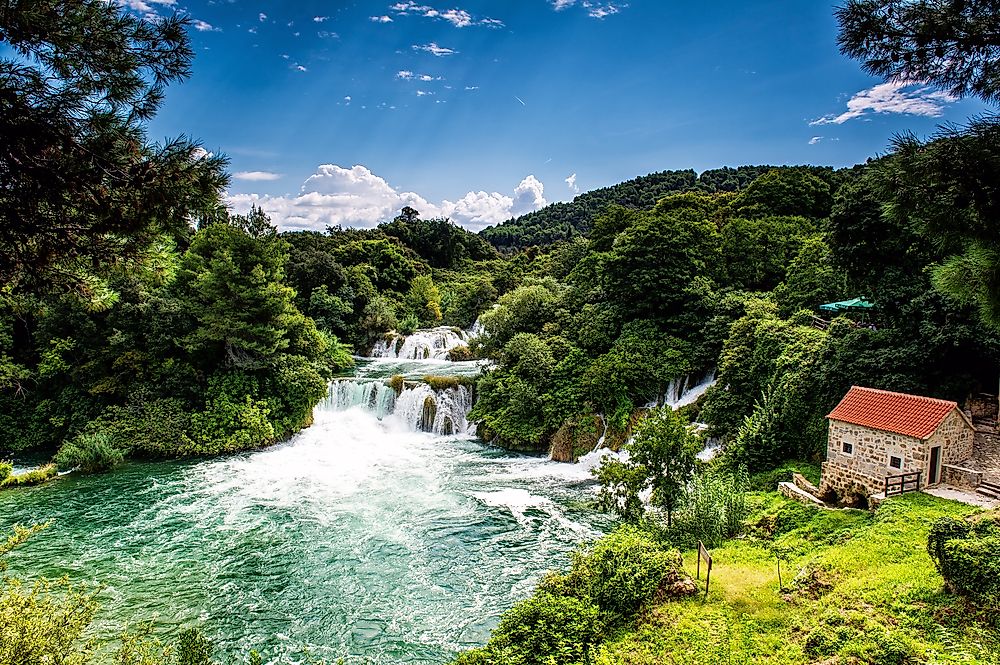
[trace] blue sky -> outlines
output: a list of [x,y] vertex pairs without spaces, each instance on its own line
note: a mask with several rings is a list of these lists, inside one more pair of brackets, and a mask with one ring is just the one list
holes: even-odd
[[240,210],[259,203],[284,228],[322,228],[331,223],[370,227],[408,203],[428,216],[441,214],[474,229],[573,195],[657,170],[765,163],[851,165],[884,151],[893,134],[906,130],[925,136],[944,121],[961,121],[984,108],[977,101],[958,101],[924,86],[901,87],[869,77],[837,51],[833,3],[806,0],[694,3],[671,0],[450,0],[446,2],[252,2],[248,0],[118,0],[141,14],[181,10],[197,21],[193,39],[197,54],[192,79],[169,89],[166,104],[151,126],[152,138],[189,134],[232,159],[231,203]]

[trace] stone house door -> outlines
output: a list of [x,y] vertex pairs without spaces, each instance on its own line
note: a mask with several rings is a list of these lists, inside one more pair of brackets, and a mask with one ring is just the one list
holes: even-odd
[[941,446],[935,446],[931,448],[930,455],[930,467],[928,477],[928,485],[934,485],[938,483],[940,474],[941,458]]

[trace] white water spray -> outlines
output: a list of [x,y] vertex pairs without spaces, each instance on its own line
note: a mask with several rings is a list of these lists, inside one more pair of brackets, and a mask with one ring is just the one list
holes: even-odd
[[444,326],[430,329],[418,330],[407,336],[403,336],[393,333],[387,334],[386,338],[378,342],[372,350],[371,357],[383,359],[418,360],[445,360],[452,349],[466,344],[468,340],[465,332],[459,329]]

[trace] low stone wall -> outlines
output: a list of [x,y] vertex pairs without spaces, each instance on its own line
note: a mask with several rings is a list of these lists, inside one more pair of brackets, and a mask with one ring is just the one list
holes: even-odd
[[814,496],[819,496],[820,492],[819,488],[814,485],[800,473],[793,472],[792,477],[792,481],[797,487]]
[[778,488],[779,493],[789,499],[802,503],[819,507],[826,507],[824,502],[811,493],[801,488],[796,484],[787,481],[779,483]]
[[973,421],[996,421],[998,417],[998,399],[996,395],[982,394],[971,395],[967,403],[967,411]]
[[963,488],[974,489],[982,482],[982,472],[976,470],[953,465],[944,465],[942,468],[942,479],[945,484]]

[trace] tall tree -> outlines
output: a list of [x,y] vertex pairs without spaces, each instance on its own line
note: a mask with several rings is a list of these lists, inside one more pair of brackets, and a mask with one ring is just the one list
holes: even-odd
[[991,102],[1000,101],[1000,4],[993,0],[850,0],[835,12],[841,28],[838,41],[844,55],[863,61],[864,68],[871,74],[902,82],[928,82],[946,89],[957,97],[977,96]]
[[7,0],[0,3],[0,44],[6,43],[7,57],[0,59],[0,259],[0,284],[12,294],[72,290],[88,295],[99,286],[103,269],[139,258],[156,239],[165,234],[184,239],[195,217],[216,214],[226,180],[224,159],[209,154],[184,136],[159,145],[148,142],[144,124],[157,113],[167,85],[188,77],[193,55],[186,32],[190,20],[176,15],[153,22],[129,14],[119,3],[102,0]]

